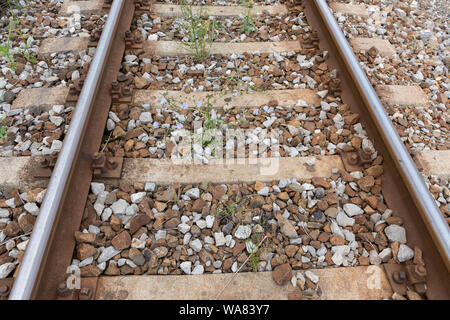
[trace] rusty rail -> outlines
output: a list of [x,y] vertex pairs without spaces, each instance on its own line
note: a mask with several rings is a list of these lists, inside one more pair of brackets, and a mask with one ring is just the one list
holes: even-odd
[[125,32],[129,29],[134,13],[134,1],[124,0],[114,0],[111,7],[108,18],[101,36],[93,62],[81,93],[67,134],[56,164],[27,249],[10,296],[10,300],[33,299],[52,299],[56,297],[56,290],[59,283],[65,279],[66,269],[70,263],[74,246],[73,233],[80,223],[82,217],[92,175],[91,167],[93,154],[99,149],[103,132],[111,102],[111,83],[115,80],[120,67],[125,47]]
[[383,176],[387,185],[384,194],[387,201],[403,215],[407,221],[411,222],[409,226],[412,242],[416,243],[430,251],[426,258],[427,268],[437,272],[428,272],[432,284],[436,286],[435,291],[431,292],[430,298],[445,298],[449,296],[448,289],[450,262],[450,231],[416,167],[370,83],[360,65],[325,0],[305,1],[312,24],[327,41],[328,49],[333,53],[331,58],[339,67],[340,77],[344,78],[343,85],[350,89],[342,96],[353,102],[353,107],[363,105],[367,112],[359,112],[367,127],[384,157],[388,173]]

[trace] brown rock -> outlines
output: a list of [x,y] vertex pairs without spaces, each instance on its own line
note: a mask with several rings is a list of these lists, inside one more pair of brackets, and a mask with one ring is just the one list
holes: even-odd
[[285,247],[285,252],[288,257],[294,257],[298,250],[298,247],[294,245],[289,245]]
[[89,244],[85,243],[80,243],[77,247],[77,258],[81,261],[82,261],[96,254],[97,250],[95,247]]
[[281,192],[279,193],[278,194],[278,198],[282,200],[286,201],[290,198],[287,192]]
[[91,264],[84,267],[80,268],[81,276],[84,277],[97,277],[101,274],[101,270],[92,264]]
[[150,217],[150,219],[154,219],[154,215],[151,209],[147,199],[143,199],[138,206],[140,211],[144,212],[146,215]]
[[115,263],[109,263],[108,267],[107,268],[104,273],[105,275],[116,276],[116,275],[120,275],[120,270]]
[[265,187],[265,184],[263,182],[257,181],[254,186],[254,188],[257,192],[258,191]]
[[332,235],[330,238],[330,243],[334,246],[344,245],[346,241],[345,240],[345,239],[337,235]]
[[245,244],[241,242],[237,242],[234,247],[233,250],[233,256],[235,257],[246,248]]
[[327,232],[323,232],[319,234],[318,240],[321,242],[327,242],[329,240],[330,236]]
[[373,185],[374,187],[375,181],[373,176],[366,176],[358,180],[358,182],[357,182],[360,188],[365,191],[368,192]]
[[122,223],[121,220],[117,217],[118,216],[112,215],[110,219],[110,225],[114,231],[118,232],[122,227]]
[[199,199],[195,200],[192,206],[192,211],[197,212],[202,212],[202,210],[206,203],[205,202],[203,199]]
[[75,234],[75,238],[76,242],[81,243],[94,243],[96,239],[96,234],[92,233],[85,233],[78,231],[76,231]]
[[137,214],[130,222],[130,233],[133,234],[137,231],[143,226],[147,224],[151,221],[151,219],[148,215],[144,214]]
[[382,175],[383,173],[383,169],[382,165],[376,165],[371,167],[370,167],[365,171],[367,175],[374,176],[374,177],[378,177]]
[[403,225],[403,219],[400,217],[396,216],[392,216],[388,218],[387,217],[386,221],[389,225],[394,224],[399,225]]
[[163,202],[155,201],[154,204],[154,208],[159,212],[163,212],[166,208],[168,206],[164,203]]
[[18,235],[21,231],[21,229],[19,225],[16,221],[10,221],[7,226],[3,231],[4,234],[8,237],[13,237]]
[[24,215],[20,215],[18,219],[18,223],[23,232],[26,233],[31,232],[33,228],[34,224],[37,218],[31,215],[25,214]]
[[175,228],[180,224],[180,220],[177,218],[173,218],[169,220],[164,223],[164,228]]
[[327,189],[331,188],[331,184],[323,178],[318,177],[314,177],[312,180],[313,185],[315,185],[317,187],[322,187],[326,189]]
[[155,222],[153,224],[153,228],[157,230],[160,229],[162,229],[164,220],[164,216],[160,215],[155,218]]
[[287,263],[275,267],[275,268],[272,274],[273,276],[274,281],[279,285],[284,285],[288,283],[292,277],[292,271],[291,266]]
[[130,247],[131,243],[131,237],[129,233],[125,230],[124,230],[113,238],[111,242],[115,249],[118,250],[122,250]]

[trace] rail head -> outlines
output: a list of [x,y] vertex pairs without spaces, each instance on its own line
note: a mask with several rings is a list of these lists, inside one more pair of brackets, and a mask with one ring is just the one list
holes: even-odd
[[63,146],[52,174],[42,206],[34,227],[33,232],[9,298],[11,300],[27,300],[31,298],[37,281],[39,277],[39,270],[42,264],[57,216],[64,195],[67,191],[66,182],[72,173],[86,128],[86,122],[93,107],[93,103],[98,89],[98,84],[106,67],[106,59],[112,46],[117,27],[117,22],[121,16],[124,5],[127,0],[114,0],[109,13],[108,18],[99,41],[88,75],[78,100]]
[[450,231],[447,224],[442,216],[412,159],[389,118],[384,108],[357,59],[345,36],[341,30],[325,0],[312,0],[313,4],[319,13],[334,43],[341,55],[351,76],[356,84],[362,97],[382,139],[396,166],[414,202],[416,207],[444,262],[448,271],[450,272]]

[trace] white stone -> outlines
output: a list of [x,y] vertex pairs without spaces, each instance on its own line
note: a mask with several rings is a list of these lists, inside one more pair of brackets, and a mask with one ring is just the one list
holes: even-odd
[[216,248],[217,247],[225,245],[226,241],[223,232],[217,232],[215,233],[214,234]]
[[128,204],[124,199],[120,199],[116,201],[111,205],[111,208],[114,214],[125,214],[128,206]]
[[80,262],[78,266],[79,268],[89,265],[93,263],[94,258],[92,255],[91,257],[87,258]]
[[345,203],[343,207],[346,214],[351,217],[364,213],[364,212],[360,207],[356,205],[351,203],[347,203],[346,205]]
[[206,219],[206,224],[207,228],[212,228],[215,220],[215,217],[211,215],[207,215],[205,219]]
[[400,244],[397,256],[398,261],[400,262],[404,262],[409,260],[413,258],[414,256],[414,251],[406,245],[404,244]]
[[142,112],[139,118],[140,122],[143,124],[147,124],[152,122],[152,116],[150,112]]
[[192,262],[191,261],[187,261],[180,263],[180,268],[184,273],[190,275],[188,274],[192,274],[191,273]]
[[33,203],[27,203],[24,205],[24,209],[32,215],[35,216],[37,216],[39,212],[39,207],[35,204],[37,203],[31,202]]
[[108,221],[110,218],[112,214],[112,212],[111,208],[105,208],[103,211],[101,217],[103,222],[104,221]]
[[145,191],[148,191],[153,192],[155,190],[156,186],[156,184],[154,183],[146,183],[145,186]]
[[340,211],[337,215],[336,218],[336,222],[337,222],[339,226],[344,227],[349,226],[353,226],[355,222],[355,219],[353,218],[348,217],[346,214]]
[[5,203],[8,207],[13,208],[15,208],[16,207],[15,202],[15,198],[12,198],[7,200],[6,199]]
[[191,275],[200,275],[204,273],[204,267],[202,265],[199,265],[195,266],[191,273]]
[[110,247],[105,248],[100,255],[97,260],[98,265],[99,264],[105,262],[109,260],[113,257],[121,252],[120,250],[116,250],[113,246],[108,246]]
[[201,219],[197,221],[196,220],[196,225],[201,229],[202,229],[206,228],[207,224],[205,220]]
[[234,236],[239,239],[247,239],[251,234],[251,228],[248,226],[246,226],[240,225],[236,231]]
[[203,246],[200,240],[198,239],[196,239],[190,242],[190,246],[194,251],[199,252],[200,252]]
[[0,208],[0,218],[8,218],[10,215],[11,214],[8,209],[6,209]]
[[313,282],[313,283],[317,284],[319,280],[319,276],[308,270],[305,272],[305,276]]
[[394,225],[390,225],[384,229],[384,231],[389,241],[393,242],[397,241],[401,243],[406,243],[406,232],[404,228],[400,226],[393,224]]
[[16,264],[14,263],[5,263],[0,266],[0,279],[5,279],[15,268]]
[[190,227],[189,225],[185,223],[182,223],[178,225],[177,228],[181,233],[185,234],[190,231]]
[[185,196],[186,194],[189,198],[194,199],[198,199],[200,196],[200,192],[199,188],[192,188],[187,191],[186,190]]
[[91,188],[92,192],[96,195],[98,195],[100,192],[105,191],[105,185],[103,183],[99,183],[93,182],[91,184]]
[[146,194],[146,192],[139,192],[137,193],[131,194],[130,198],[131,198],[132,203],[139,203],[145,198]]
[[377,255],[381,258],[382,262],[388,262],[392,257],[392,252],[391,248],[386,248]]

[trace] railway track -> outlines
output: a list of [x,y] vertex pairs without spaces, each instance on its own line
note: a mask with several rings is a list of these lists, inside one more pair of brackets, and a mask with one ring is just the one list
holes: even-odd
[[[347,42],[325,1],[228,1],[211,1],[184,6],[166,1],[89,1],[64,2],[58,8],[59,15],[107,16],[106,24],[90,29],[91,37],[41,37],[39,59],[53,59],[64,53],[75,54],[96,47],[94,60],[82,69],[86,76],[68,85],[22,88],[8,108],[6,120],[12,122],[21,111],[25,116],[38,108],[52,111],[43,116],[56,126],[61,117],[67,128],[47,139],[39,149],[30,146],[56,128],[47,123],[40,134],[4,142],[0,164],[2,235],[2,297],[12,299],[403,299],[448,299],[449,233],[445,208],[440,211],[384,108],[390,105],[426,104],[428,96],[416,86],[383,85],[373,88],[353,52],[394,56],[396,49],[385,39],[354,38]],[[448,150],[415,151],[414,156],[422,172],[443,177],[448,174]],[[213,29],[214,40],[206,46],[206,54],[198,57],[184,22],[192,27]],[[330,3],[335,12],[366,17],[364,5]],[[72,115],[63,118],[58,115],[63,111]]]

